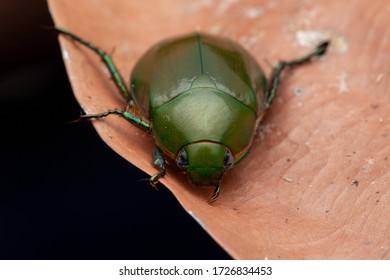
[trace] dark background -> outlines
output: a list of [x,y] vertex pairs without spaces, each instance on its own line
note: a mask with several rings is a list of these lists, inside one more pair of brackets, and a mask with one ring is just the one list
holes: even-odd
[[162,186],[156,191],[141,180],[149,177],[114,152],[100,139],[90,124],[68,124],[79,116],[80,109],[73,96],[62,61],[56,35],[42,26],[53,26],[45,0],[2,0],[0,6],[0,52],[1,56],[0,79],[0,236],[0,259],[226,259],[230,258],[179,205],[169,191]]

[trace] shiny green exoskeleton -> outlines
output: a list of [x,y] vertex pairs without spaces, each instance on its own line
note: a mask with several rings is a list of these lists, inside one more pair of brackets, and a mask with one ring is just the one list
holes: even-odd
[[114,114],[120,115],[131,123],[152,133],[156,142],[156,147],[153,152],[154,164],[161,170],[149,179],[153,187],[166,172],[165,156],[175,160],[178,166],[187,172],[191,181],[197,185],[215,185],[215,191],[209,202],[215,201],[221,191],[220,182],[224,172],[232,168],[248,154],[257,125],[267,108],[271,105],[276,93],[282,70],[287,66],[299,65],[325,53],[328,42],[323,43],[308,55],[292,61],[280,62],[274,70],[269,85],[258,63],[238,44],[230,40],[201,33],[196,33],[164,41],[152,47],[137,63],[131,76],[131,87],[128,91],[111,58],[100,49],[69,31],[56,27],[57,31],[68,36],[85,45],[100,55],[109,70],[116,85],[126,100],[129,106],[134,107],[136,112],[140,112],[140,116],[121,110],[109,110],[103,113],[82,115],[81,119],[99,118]]

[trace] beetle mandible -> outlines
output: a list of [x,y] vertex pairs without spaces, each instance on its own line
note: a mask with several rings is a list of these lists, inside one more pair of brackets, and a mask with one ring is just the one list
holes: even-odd
[[175,160],[178,167],[187,172],[191,181],[199,185],[211,185],[215,187],[213,195],[208,202],[213,203],[220,194],[222,175],[236,165],[249,153],[256,128],[264,113],[270,106],[275,97],[282,72],[285,68],[300,65],[309,61],[314,57],[324,55],[330,42],[323,42],[309,54],[300,58],[288,61],[281,61],[274,69],[268,82],[261,68],[252,56],[240,45],[228,39],[197,32],[177,38],[164,40],[148,50],[138,62],[133,70],[129,90],[125,85],[122,78],[110,57],[101,49],[80,37],[60,27],[54,27],[57,31],[83,44],[101,57],[112,77],[115,84],[129,106],[133,108],[132,112],[140,112],[139,116],[126,110],[113,109],[102,113],[82,115],[79,119],[98,119],[113,114],[119,115],[131,123],[151,133],[155,139],[156,147],[153,151],[153,161],[160,171],[149,178],[149,182],[153,187],[166,173],[166,157]]

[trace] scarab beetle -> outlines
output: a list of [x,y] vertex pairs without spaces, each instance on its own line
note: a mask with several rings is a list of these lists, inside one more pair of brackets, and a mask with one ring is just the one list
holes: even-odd
[[57,31],[70,37],[88,47],[102,58],[116,85],[130,107],[135,108],[131,112],[140,112],[140,116],[124,110],[109,110],[103,113],[82,115],[80,119],[97,119],[113,114],[120,115],[131,123],[151,133],[156,141],[156,147],[153,152],[153,163],[159,168],[159,172],[152,176],[149,181],[154,186],[166,173],[166,157],[175,160],[179,168],[187,172],[192,183],[203,185],[211,185],[215,187],[214,193],[209,202],[215,201],[221,190],[221,179],[224,173],[240,162],[249,153],[257,124],[274,99],[278,86],[282,70],[287,66],[299,65],[325,53],[329,42],[322,43],[308,55],[301,58],[285,62],[280,62],[274,70],[269,83],[257,62],[244,48],[231,40],[198,32],[180,37],[162,41],[148,50],[138,62],[132,72],[130,90],[126,87],[119,73],[111,59],[104,51],[76,35],[59,27],[54,27]]

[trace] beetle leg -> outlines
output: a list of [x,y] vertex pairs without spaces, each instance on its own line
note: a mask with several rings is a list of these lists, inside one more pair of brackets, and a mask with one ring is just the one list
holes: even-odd
[[110,56],[106,54],[103,50],[97,47],[91,43],[76,35],[66,30],[56,26],[53,28],[60,33],[66,35],[87,47],[99,55],[104,63],[110,74],[116,86],[122,95],[130,106],[136,107],[134,100],[134,98],[126,87],[121,76],[112,60]]
[[155,174],[150,177],[149,182],[150,183],[152,187],[156,188],[156,184],[157,184],[159,179],[165,176],[166,172],[166,165],[164,157],[161,151],[158,147],[155,147],[153,150],[153,155],[152,153],[153,158],[153,162],[159,169],[161,171]]
[[97,114],[93,114],[81,115],[79,119],[79,120],[90,119],[97,119],[101,118],[106,117],[109,115],[114,114],[118,115],[124,118],[132,124],[140,127],[145,129],[149,131],[151,131],[151,126],[149,123],[145,122],[140,118],[139,118],[134,115],[133,115],[128,112],[117,109],[112,109],[114,110],[109,110],[105,112]]
[[219,195],[221,190],[221,188],[220,184],[219,184],[215,186],[214,194],[213,195],[208,201],[209,204],[213,203],[214,202],[215,202]]
[[325,54],[330,42],[329,41],[325,41],[318,46],[309,54],[303,57],[289,61],[280,61],[278,65],[273,69],[273,73],[270,80],[270,87],[267,98],[266,107],[267,108],[271,105],[273,101],[276,94],[280,79],[281,74],[284,68],[288,66],[296,66],[308,62],[313,58],[317,56],[321,56]]

